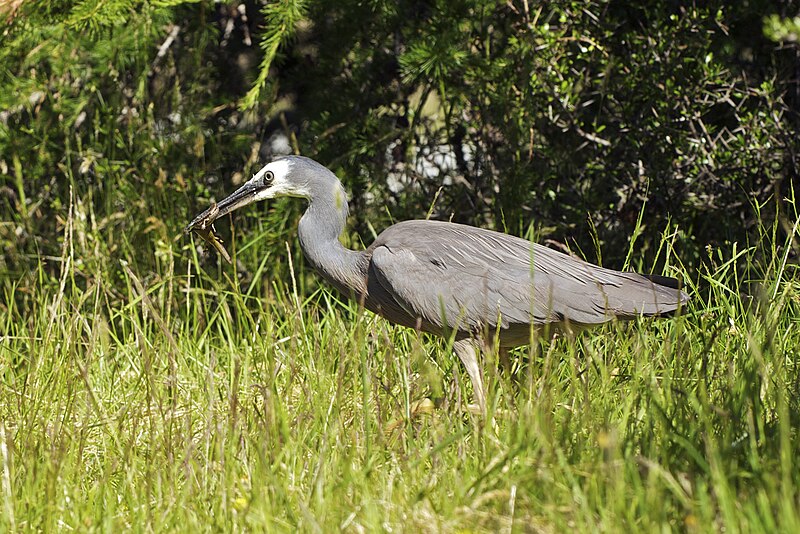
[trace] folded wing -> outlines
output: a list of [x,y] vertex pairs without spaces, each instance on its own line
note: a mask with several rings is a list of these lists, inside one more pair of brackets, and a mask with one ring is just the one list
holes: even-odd
[[656,283],[645,276],[601,268],[520,238],[470,226],[434,221],[407,221],[390,227],[372,244],[370,274],[406,313],[439,328],[446,327],[469,331],[482,326],[492,327],[527,324],[568,323],[575,325],[595,325],[615,318],[629,318],[639,315],[656,315],[672,312],[689,299],[687,294],[674,287]]

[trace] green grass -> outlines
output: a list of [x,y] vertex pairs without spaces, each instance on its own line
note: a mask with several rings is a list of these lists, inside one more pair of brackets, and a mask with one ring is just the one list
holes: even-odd
[[[787,532],[800,532],[799,414],[800,290],[795,266],[786,261],[791,240],[780,243],[769,228],[756,246],[710,250],[705,264],[675,270],[687,280],[695,297],[683,317],[608,325],[572,339],[564,337],[516,352],[518,385],[487,367],[491,392],[490,418],[472,416],[461,408],[471,397],[469,380],[444,341],[419,337],[343,302],[326,289],[304,291],[316,282],[297,263],[299,290],[268,277],[275,254],[258,261],[252,245],[264,235],[245,237],[240,252],[256,273],[246,281],[238,271],[205,272],[190,248],[165,241],[156,272],[135,273],[131,267],[82,265],[80,238],[68,221],[58,279],[49,278],[44,258],[28,282],[6,281],[0,318],[0,531],[311,531],[428,531]],[[435,407],[414,413],[416,402],[430,397]]]

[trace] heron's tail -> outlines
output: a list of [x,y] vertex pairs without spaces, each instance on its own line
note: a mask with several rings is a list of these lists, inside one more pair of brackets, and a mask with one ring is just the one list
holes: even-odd
[[[637,286],[639,290],[644,289],[654,300],[644,303],[638,311],[642,315],[663,317],[672,316],[681,311],[691,298],[689,294],[684,291],[682,282],[676,278],[652,274],[636,274],[643,279]],[[633,287],[629,286],[626,288],[629,292]],[[647,285],[651,287],[646,289],[642,287]],[[635,290],[630,293],[636,294]]]

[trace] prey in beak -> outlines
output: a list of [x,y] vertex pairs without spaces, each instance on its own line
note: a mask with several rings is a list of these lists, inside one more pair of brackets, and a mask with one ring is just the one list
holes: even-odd
[[274,178],[274,173],[268,169],[268,165],[233,193],[218,203],[212,203],[211,206],[194,218],[184,229],[184,233],[195,232],[204,240],[213,246],[217,251],[230,264],[232,259],[223,245],[222,239],[216,232],[213,226],[214,221],[244,206],[267,197]]
[[193,231],[199,235],[202,239],[213,246],[217,251],[229,264],[232,263],[231,257],[224,247],[222,238],[217,233],[212,223],[218,217],[219,207],[215,202],[210,207],[193,220],[184,230],[185,234]]

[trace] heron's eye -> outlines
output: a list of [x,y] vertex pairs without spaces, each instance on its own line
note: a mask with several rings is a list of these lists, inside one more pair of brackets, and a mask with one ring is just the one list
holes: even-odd
[[274,173],[271,171],[267,171],[264,175],[264,184],[269,185],[273,182],[274,178]]

